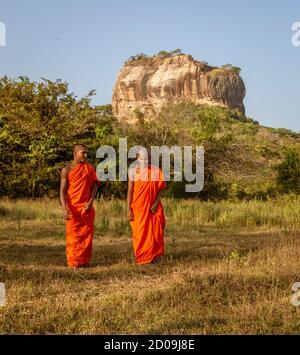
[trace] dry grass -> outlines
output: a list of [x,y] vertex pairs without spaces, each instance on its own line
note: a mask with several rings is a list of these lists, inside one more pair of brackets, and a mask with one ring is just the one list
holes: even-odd
[[290,302],[292,284],[300,280],[300,198],[288,197],[276,201],[262,202],[209,202],[164,200],[167,218],[166,241],[166,255],[160,263],[141,267],[134,266],[130,233],[126,219],[125,202],[116,200],[108,202],[100,201],[96,203],[96,229],[94,243],[93,267],[75,272],[65,267],[65,245],[64,226],[57,201],[45,199],[32,201],[28,200],[0,200],[0,281],[5,282],[7,290],[7,305],[0,309],[0,333],[11,334],[290,334],[300,332],[300,309],[293,307]]

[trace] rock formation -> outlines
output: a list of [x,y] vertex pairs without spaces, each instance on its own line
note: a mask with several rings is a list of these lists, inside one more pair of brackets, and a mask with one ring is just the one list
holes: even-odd
[[128,62],[124,65],[119,74],[114,88],[112,101],[113,111],[116,116],[120,119],[124,119],[133,123],[136,119],[136,111],[144,113],[158,112],[164,106],[171,103],[190,102],[197,104],[201,104],[218,105],[238,110],[244,114],[245,112],[243,101],[245,94],[245,86],[243,81],[239,75],[239,69],[232,67],[213,67],[204,62],[194,60],[191,55],[181,54],[174,56],[158,56],[142,58]]

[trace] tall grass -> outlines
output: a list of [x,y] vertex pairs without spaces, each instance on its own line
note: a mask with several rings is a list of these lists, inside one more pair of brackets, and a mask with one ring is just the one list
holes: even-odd
[[0,281],[5,283],[7,291],[7,305],[0,308],[0,334],[7,334],[265,334],[298,334],[300,330],[299,310],[291,305],[292,283],[299,281],[300,259],[300,198],[296,196],[283,196],[276,200],[264,201],[237,201],[203,202],[195,200],[185,200],[163,199],[167,222],[165,237],[166,254],[160,263],[139,267],[134,264],[129,224],[126,219],[126,202],[121,200],[95,201],[96,218],[95,223],[94,249],[91,269],[74,271],[66,268],[65,251],[65,227],[60,206],[57,200],[46,199],[30,200],[0,199]]
[[[206,226],[213,226],[219,228],[246,228],[249,230],[259,228],[280,228],[286,230],[298,230],[300,227],[300,197],[295,195],[285,195],[273,200],[265,201],[254,200],[233,202],[231,201],[207,202],[202,202],[198,200],[177,200],[170,198],[163,199],[163,203],[166,216],[170,225],[175,224],[179,227],[194,228]],[[61,222],[62,218],[62,214],[58,201],[50,199],[24,200],[18,200],[0,199],[0,221],[14,221],[17,223],[28,221],[42,222],[49,221]],[[117,235],[128,234],[129,230],[126,218],[126,202],[118,199],[113,199],[108,201],[99,200],[94,203],[96,212],[96,228],[102,236],[112,231]]]

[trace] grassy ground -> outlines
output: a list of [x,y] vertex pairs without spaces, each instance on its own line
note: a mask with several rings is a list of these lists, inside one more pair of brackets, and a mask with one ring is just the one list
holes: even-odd
[[300,280],[300,198],[288,197],[276,201],[264,202],[208,202],[164,200],[167,222],[165,241],[167,253],[161,263],[140,267],[134,265],[130,232],[126,219],[125,201],[96,202],[96,229],[94,243],[93,267],[78,271],[68,270],[65,265],[65,246],[64,225],[58,203],[54,200],[0,200],[0,282],[6,283],[7,295],[7,305],[0,308],[0,333],[17,334],[248,334],[277,334],[300,333],[300,309],[291,305],[292,284]]

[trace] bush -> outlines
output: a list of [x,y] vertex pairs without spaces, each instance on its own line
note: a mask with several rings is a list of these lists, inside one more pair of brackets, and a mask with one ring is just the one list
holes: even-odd
[[276,167],[277,173],[277,183],[280,188],[285,192],[293,192],[300,193],[300,159],[299,154],[296,150],[292,149],[288,149],[285,153],[284,159],[282,163]]

